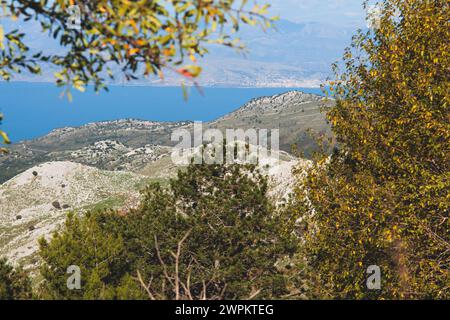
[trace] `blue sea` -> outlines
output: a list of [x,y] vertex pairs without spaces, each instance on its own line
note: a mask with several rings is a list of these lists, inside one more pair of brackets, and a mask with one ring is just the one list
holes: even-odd
[[194,88],[190,89],[189,97],[187,101],[183,98],[182,88],[176,87],[115,86],[109,86],[110,91],[97,93],[90,89],[83,93],[72,90],[73,96],[73,102],[61,96],[63,90],[50,83],[0,82],[0,112],[5,116],[0,128],[8,133],[13,142],[29,139],[45,135],[53,129],[68,126],[79,126],[91,122],[129,118],[159,121],[178,121],[182,120],[203,121],[210,121],[237,109],[253,98],[278,94],[293,90],[301,90],[305,92],[320,94],[321,89],[301,88],[294,89],[278,88],[203,88],[203,95]]

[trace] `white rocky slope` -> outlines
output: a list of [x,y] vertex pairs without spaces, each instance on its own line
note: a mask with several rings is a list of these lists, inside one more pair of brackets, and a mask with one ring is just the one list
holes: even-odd
[[[163,180],[175,175],[177,167],[172,161],[170,155],[164,155],[160,166],[150,177],[122,171],[106,171],[72,162],[48,162],[32,168],[18,175],[0,186],[0,256],[6,256],[12,263],[21,264],[28,268],[34,269],[39,262],[36,256],[39,237],[49,237],[63,223],[69,211],[80,213],[99,204],[105,207],[117,207],[121,208],[135,206],[139,203],[139,191],[145,182],[151,179],[162,179],[158,174],[162,172],[170,172]],[[290,194],[295,180],[292,174],[292,170],[295,166],[308,167],[309,161],[298,159],[284,152],[280,151],[268,156],[259,157],[258,165],[262,172],[269,176],[270,196],[277,205]],[[199,151],[194,149],[191,155]]]
[[48,162],[32,168],[18,175],[0,186],[0,256],[6,256],[14,263],[21,263],[31,267],[35,262],[33,256],[37,249],[37,240],[41,237],[51,235],[65,219],[68,212],[72,210],[82,212],[85,208],[103,201],[109,201],[113,203],[138,199],[138,186],[147,178],[133,173],[104,171],[72,162]]
[[[262,173],[268,177],[269,185],[269,196],[275,204],[279,204],[288,199],[288,197],[292,192],[296,179],[293,173],[294,168],[302,171],[298,174],[304,174],[312,161],[297,158],[286,152],[279,150],[269,150],[260,146],[251,146],[242,141],[237,141],[232,143],[227,144],[227,148],[237,147],[238,158],[234,160],[234,163],[249,164],[255,164]],[[205,145],[199,147],[187,149],[182,152],[180,157],[176,158],[176,162],[187,164],[191,161],[192,157],[201,159]],[[214,149],[210,143],[205,146],[211,151],[211,156],[213,156],[213,150],[221,150],[224,148],[223,144],[217,144]],[[225,162],[226,155],[223,159]]]

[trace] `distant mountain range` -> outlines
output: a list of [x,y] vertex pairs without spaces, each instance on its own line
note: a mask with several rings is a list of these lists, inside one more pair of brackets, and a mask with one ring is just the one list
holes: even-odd
[[[97,167],[106,170],[124,170],[138,172],[144,171],[150,162],[152,167],[155,161],[168,156],[175,143],[171,141],[171,133],[177,129],[183,129],[193,130],[193,123],[188,121],[174,122],[162,122],[131,119],[91,123],[77,128],[71,127],[56,129],[45,136],[32,140],[20,142],[11,146],[9,155],[0,156],[0,183],[9,179],[29,168],[48,161],[71,161]],[[254,99],[237,110],[216,120],[203,124],[203,129],[213,128],[222,130],[229,129],[247,129],[251,128],[274,129],[280,129],[280,149],[286,152],[290,152],[293,145],[297,145],[298,149],[309,155],[316,145],[307,130],[311,129],[317,133],[330,133],[330,128],[320,108],[332,102],[325,102],[323,97],[298,91],[291,91],[280,95]]]
[[[210,48],[211,54],[200,61],[204,71],[199,81],[202,86],[230,87],[317,87],[330,75],[331,71],[330,65],[341,57],[345,48],[350,42],[352,36],[355,32],[354,27],[314,22],[304,23],[294,23],[286,20],[282,20],[277,23],[276,30],[263,31],[254,27],[245,26],[240,29],[239,36],[248,47],[248,53],[244,56],[231,49],[215,46]],[[44,49],[56,52],[61,51],[56,42],[40,32],[40,27],[34,23],[12,22],[3,21],[7,29],[18,28],[27,34],[30,47],[34,50]],[[128,84],[141,85],[180,85],[180,76],[167,71],[164,81],[154,77],[133,81]],[[38,77],[25,74],[16,76],[13,80],[27,81],[54,82],[53,70],[48,68],[43,75]],[[114,83],[126,84],[125,79],[118,73]]]

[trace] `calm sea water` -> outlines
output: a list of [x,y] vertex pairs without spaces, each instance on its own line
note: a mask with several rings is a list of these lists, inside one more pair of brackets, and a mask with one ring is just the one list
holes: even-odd
[[[184,100],[181,88],[173,87],[148,87],[110,86],[110,91],[97,94],[91,90],[81,93],[73,91],[73,102],[69,102],[67,98],[60,98],[62,89],[52,84],[36,83],[0,83],[0,113],[4,113],[4,118],[1,128],[8,133],[13,142],[45,135],[53,129],[68,126],[78,126],[91,122],[129,118],[160,121],[178,121],[183,120],[210,121],[237,109],[253,98],[274,95],[294,89],[274,88],[204,88],[204,95],[199,94],[197,90],[191,88],[188,102]],[[321,89],[297,88],[305,92],[321,94]]]

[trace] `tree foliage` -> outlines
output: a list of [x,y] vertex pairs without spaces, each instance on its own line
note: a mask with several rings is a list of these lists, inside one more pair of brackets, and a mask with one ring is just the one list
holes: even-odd
[[[129,298],[139,298],[139,291],[137,286],[129,286],[128,272],[132,270],[125,265],[127,256],[126,247],[122,239],[121,235],[109,228],[110,223],[114,221],[114,217],[107,214],[88,213],[85,217],[81,218],[72,214],[68,216],[65,224],[64,231],[55,234],[50,241],[40,239],[40,255],[45,263],[41,266],[40,273],[45,280],[42,284],[39,291],[41,298],[50,299],[109,299],[120,298],[124,293]],[[69,289],[66,282],[71,274],[67,274],[69,266],[76,266],[80,268],[81,276],[81,282],[83,290]]]
[[0,259],[0,300],[23,300],[32,298],[32,291],[30,278],[28,276],[21,268],[15,268],[8,264],[7,259]]
[[[72,99],[71,88],[84,92],[88,84],[92,84],[97,92],[102,89],[107,90],[107,82],[118,76],[131,80],[144,76],[156,75],[163,79],[165,70],[171,70],[192,81],[200,75],[202,69],[197,60],[205,55],[211,45],[227,46],[242,50],[244,46],[237,36],[237,32],[242,25],[259,25],[265,29],[271,27],[276,18],[268,17],[269,5],[249,4],[247,0],[141,0],[137,1],[123,0],[94,0],[90,1],[72,0],[11,0],[0,3],[0,17],[31,24],[41,28],[43,33],[58,42],[60,47],[57,52],[32,50],[27,42],[30,40],[22,29],[6,30],[0,22],[0,79],[10,81],[16,73],[41,74],[43,68],[55,70],[54,76],[57,85],[66,88],[65,93],[70,101]],[[4,142],[8,141],[5,133],[0,130],[0,137]]]
[[[267,179],[253,166],[190,165],[186,171],[180,171],[177,178],[171,181],[167,188],[155,183],[145,189],[140,207],[123,215],[112,212],[89,213],[85,218],[70,217],[63,231],[56,235],[49,243],[41,241],[41,253],[44,263],[42,274],[44,278],[44,291],[47,297],[72,299],[77,298],[91,299],[106,298],[189,299],[216,299],[275,298],[287,293],[287,285],[283,274],[277,267],[278,260],[296,252],[296,244],[291,233],[285,232],[286,220],[275,211],[267,197]],[[75,292],[67,289],[66,284],[67,277],[66,270],[69,265],[79,265],[82,271],[82,289]]]
[[[5,144],[9,144],[10,142],[8,135],[4,132],[5,131],[0,130],[0,146]],[[0,147],[0,154],[6,152],[8,151],[3,147]],[[3,114],[0,113],[0,125],[3,118]]]
[[[123,75],[129,80],[139,76],[152,74],[161,76],[164,68],[172,69],[189,78],[196,78],[202,70],[196,63],[197,59],[208,53],[208,44],[215,44],[239,48],[243,48],[235,33],[242,24],[258,25],[268,29],[274,19],[267,16],[269,5],[255,5],[250,7],[247,0],[240,1],[230,0],[142,0],[138,1],[120,0],[97,0],[93,1],[61,0],[54,1],[44,0],[14,0],[4,2],[1,12],[3,16],[26,21],[36,21],[49,36],[59,42],[63,53],[32,52],[26,42],[26,35],[18,29],[6,33],[0,24],[0,76],[8,81],[14,73],[26,71],[33,73],[40,73],[44,62],[53,66],[59,71],[55,73],[57,85],[67,85],[83,91],[86,84],[93,83],[97,91],[105,86],[105,79],[113,77],[112,66],[119,67]],[[80,28],[74,28],[76,10],[80,13]],[[187,56],[191,60],[191,64],[182,66]]]
[[[337,104],[329,110],[328,115],[339,144],[331,158],[323,158],[312,168],[305,187],[297,194],[303,204],[314,208],[304,221],[307,229],[304,251],[309,263],[310,294],[315,297],[338,298],[450,298],[450,278],[449,159],[450,124],[448,111],[450,95],[449,75],[450,65],[450,31],[448,27],[449,5],[447,1],[418,1],[386,0],[381,3],[382,13],[380,27],[367,33],[360,32],[346,51],[343,62],[344,72],[336,68],[336,78],[331,89]],[[382,290],[368,290],[366,286],[367,268],[371,265],[378,265],[382,272]]]

